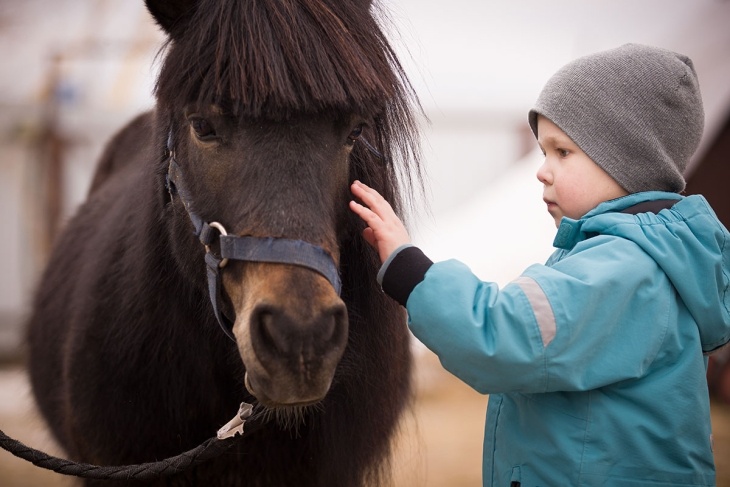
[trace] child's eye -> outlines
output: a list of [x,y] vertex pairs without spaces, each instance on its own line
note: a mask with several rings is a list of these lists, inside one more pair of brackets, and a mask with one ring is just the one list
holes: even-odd
[[560,157],[564,158],[568,156],[570,154],[568,150],[562,149],[556,149],[557,152]]

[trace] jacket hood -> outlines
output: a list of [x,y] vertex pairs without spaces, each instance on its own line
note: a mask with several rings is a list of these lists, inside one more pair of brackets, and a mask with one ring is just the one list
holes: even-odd
[[[655,192],[642,192],[602,203],[579,220],[562,218],[554,243],[557,248],[570,249],[579,242],[597,234],[612,235],[633,241],[656,261],[669,278],[698,325],[704,353],[710,352],[730,342],[730,234],[718,219],[704,197],[697,195],[683,197],[677,193]],[[620,211],[639,203],[660,199],[670,199],[678,201],[670,208],[654,213],[627,214]]]

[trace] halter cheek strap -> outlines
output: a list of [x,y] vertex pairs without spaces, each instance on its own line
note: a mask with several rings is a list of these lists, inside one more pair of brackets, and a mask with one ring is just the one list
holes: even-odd
[[[184,206],[194,227],[194,233],[205,247],[206,251],[205,259],[209,294],[215,316],[219,324],[228,337],[236,341],[232,331],[233,323],[222,311],[221,291],[222,287],[220,270],[231,260],[295,265],[318,272],[328,280],[339,295],[341,291],[341,281],[338,268],[330,254],[323,248],[304,241],[281,238],[228,235],[224,227],[219,222],[206,222],[190,208],[191,198],[183,182],[181,169],[175,159],[172,147],[171,133],[168,139],[169,163],[167,178],[167,188],[172,198],[177,193]],[[217,238],[220,245],[220,255],[216,255],[211,249]]]

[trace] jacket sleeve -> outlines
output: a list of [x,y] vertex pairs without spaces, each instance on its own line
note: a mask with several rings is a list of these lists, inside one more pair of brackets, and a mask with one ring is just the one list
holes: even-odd
[[669,281],[653,260],[632,242],[619,238],[598,236],[580,243],[565,257],[551,266],[533,264],[517,279],[501,289],[494,283],[482,282],[463,264],[455,260],[436,263],[428,269],[423,280],[415,286],[407,301],[410,328],[416,337],[437,354],[445,368],[482,393],[575,391],[592,389],[624,380],[642,377],[655,358],[666,334],[673,308],[676,316],[676,298]]
[[407,244],[395,250],[383,264],[378,274],[377,279],[384,292],[403,306],[406,306],[407,300],[414,287],[424,279],[426,273],[433,263],[418,247]]

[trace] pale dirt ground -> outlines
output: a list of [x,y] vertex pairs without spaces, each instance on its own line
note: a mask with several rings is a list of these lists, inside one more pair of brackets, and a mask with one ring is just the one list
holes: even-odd
[[[484,421],[487,398],[478,394],[441,369],[436,358],[427,352],[418,355],[416,384],[417,392],[414,411],[407,416],[394,458],[394,487],[481,487],[481,456]],[[27,382],[23,370],[16,368],[0,368],[0,428],[7,434],[29,445],[54,454],[63,454],[47,435],[44,424],[38,417],[33,407]],[[74,479],[43,470],[0,450],[0,487],[78,487]],[[730,487],[730,406],[716,403],[712,406],[718,481],[718,487]]]

